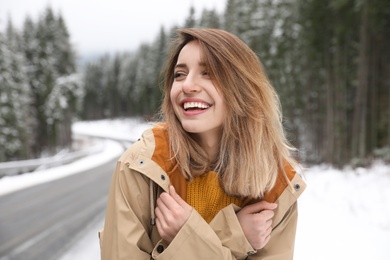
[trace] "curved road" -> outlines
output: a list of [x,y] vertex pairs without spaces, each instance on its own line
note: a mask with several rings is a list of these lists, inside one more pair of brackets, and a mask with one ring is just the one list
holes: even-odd
[[80,233],[88,228],[88,226],[103,219],[111,177],[116,163],[116,159],[97,168],[31,187],[9,194],[0,197],[0,260],[30,260],[39,259],[52,260],[57,259],[72,246]]

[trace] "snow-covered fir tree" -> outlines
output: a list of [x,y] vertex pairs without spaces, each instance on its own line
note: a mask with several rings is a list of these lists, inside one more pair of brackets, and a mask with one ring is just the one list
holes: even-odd
[[10,20],[4,33],[1,33],[0,42],[0,142],[2,148],[0,154],[0,161],[38,157],[44,152],[52,153],[62,147],[71,146],[71,123],[77,108],[80,108],[80,102],[82,93],[76,72],[75,55],[65,23],[61,15],[55,15],[51,8],[47,8],[36,22],[27,17],[21,30],[14,29]]
[[0,32],[0,119],[0,161],[14,160],[20,157],[28,157],[30,154],[30,147],[31,143],[28,113],[30,101],[30,91],[23,65],[24,61],[23,56],[17,49],[18,44],[17,36],[13,29],[12,24],[8,24],[7,39]]
[[[58,91],[56,88],[59,78],[66,78],[75,73],[75,55],[70,42],[70,37],[62,16],[57,17],[53,12],[51,8],[47,8],[39,19],[37,23],[33,24],[27,19],[25,23],[24,34],[24,50],[28,65],[29,81],[33,94],[33,100],[37,122],[35,129],[36,136],[34,150],[37,156],[43,152],[55,152],[59,147],[69,146],[71,141],[70,135],[71,121],[73,114],[69,112],[69,106],[65,106],[61,105],[57,106],[53,105],[59,100],[65,100],[65,103],[70,104],[73,97],[65,94],[67,91]],[[57,132],[61,129],[67,133],[65,139],[63,134]],[[65,116],[61,118],[57,117],[61,114]],[[65,96],[59,97],[60,94],[64,94]],[[70,84],[74,88],[74,82]]]

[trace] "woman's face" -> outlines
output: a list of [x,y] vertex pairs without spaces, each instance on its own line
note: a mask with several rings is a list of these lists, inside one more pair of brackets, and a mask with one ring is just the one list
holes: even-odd
[[221,126],[226,114],[226,110],[223,96],[218,92],[211,79],[202,60],[201,50],[198,41],[191,41],[183,47],[179,54],[177,63],[174,69],[174,81],[170,93],[170,97],[175,113],[182,125],[184,129],[188,132],[196,134],[201,138],[205,138],[209,140],[211,138],[219,138],[221,134]]

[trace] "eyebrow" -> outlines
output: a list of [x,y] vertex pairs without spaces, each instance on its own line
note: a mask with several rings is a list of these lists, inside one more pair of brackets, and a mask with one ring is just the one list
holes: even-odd
[[174,68],[176,69],[177,68],[187,68],[187,65],[186,64],[180,63],[181,64],[176,64]]
[[[184,63],[180,63],[176,64],[174,68],[176,69],[177,68],[188,68],[188,66]],[[198,65],[202,67],[206,67],[206,63],[204,62],[199,62]]]

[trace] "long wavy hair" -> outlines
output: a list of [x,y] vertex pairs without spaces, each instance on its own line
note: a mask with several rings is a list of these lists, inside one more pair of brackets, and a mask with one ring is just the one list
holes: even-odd
[[[217,172],[222,187],[227,194],[234,196],[260,198],[275,184],[279,170],[283,171],[286,163],[296,165],[295,161],[290,155],[290,151],[294,149],[286,139],[283,128],[280,102],[276,92],[269,81],[258,57],[245,43],[231,33],[217,29],[199,29],[189,28],[177,30],[178,36],[172,42],[166,66],[162,75],[164,79],[163,83],[164,97],[161,109],[162,118],[166,123],[171,154],[181,168],[182,172],[188,180],[201,175],[211,170]],[[193,134],[186,132],[175,114],[170,97],[170,93],[174,78],[174,68],[177,62],[180,51],[189,41],[199,41],[203,60],[213,83],[223,95],[227,111],[227,115],[223,124],[218,156],[216,161],[210,161],[205,151],[199,144]]]

